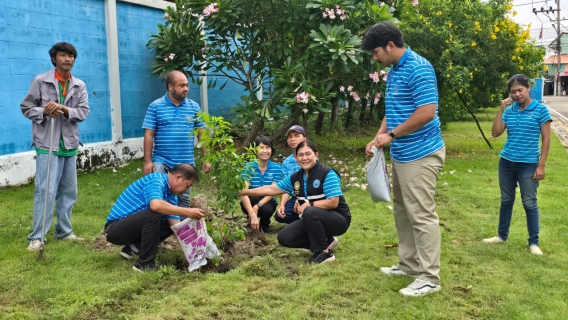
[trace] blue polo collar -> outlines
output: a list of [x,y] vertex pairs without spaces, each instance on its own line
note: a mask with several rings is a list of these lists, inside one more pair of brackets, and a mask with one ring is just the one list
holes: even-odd
[[398,70],[399,67],[405,63],[407,59],[410,52],[412,52],[411,48],[410,47],[406,47],[405,53],[403,54],[399,60],[396,65],[393,65],[393,69],[396,70]]
[[164,102],[165,100],[166,104],[170,104],[176,107],[180,107],[185,104],[187,103],[187,97],[185,98],[181,101],[179,106],[177,106],[170,100],[167,91],[166,94],[164,96]]
[[[523,110],[521,111],[529,111],[535,109],[539,103],[539,102],[533,99],[531,103]],[[520,107],[518,102],[514,102],[512,106],[513,110],[516,111],[521,112]]]

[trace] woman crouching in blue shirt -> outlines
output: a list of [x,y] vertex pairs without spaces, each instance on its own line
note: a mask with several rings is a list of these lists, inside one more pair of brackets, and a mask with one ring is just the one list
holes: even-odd
[[[253,141],[253,145],[259,148],[257,154],[257,160],[253,162],[249,162],[243,170],[242,176],[245,180],[245,190],[249,189],[253,189],[274,184],[282,179],[282,167],[278,164],[269,160],[274,153],[275,149],[270,139],[265,136],[259,136]],[[256,231],[260,230],[266,234],[271,231],[270,224],[270,220],[276,209],[278,204],[275,198],[271,196],[253,196],[241,195],[241,206],[242,212],[248,216],[248,220],[252,229]]]
[[278,235],[278,240],[281,245],[286,247],[310,249],[313,253],[307,262],[314,263],[321,263],[334,261],[335,257],[332,252],[339,240],[333,236],[343,235],[348,230],[351,220],[350,212],[341,191],[339,175],[331,168],[318,163],[318,152],[315,144],[308,140],[300,143],[295,150],[295,157],[302,169],[281,180],[277,184],[253,189],[241,190],[240,195],[262,196],[260,195],[274,196],[287,193],[298,198],[294,209],[302,218],[290,224],[280,231]]
[[[550,128],[552,119],[546,106],[530,98],[530,86],[528,78],[522,74],[516,74],[507,82],[510,96],[502,101],[499,110],[492,127],[492,135],[497,138],[507,129],[507,138],[504,148],[500,153],[499,171],[499,182],[501,197],[498,232],[497,236],[483,240],[484,243],[495,244],[506,242],[508,238],[517,184],[520,188],[522,203],[525,210],[529,237],[528,242],[531,254],[543,255],[539,247],[539,209],[537,203],[537,190],[539,183],[545,176],[545,165],[549,151],[550,141]],[[539,137],[542,137],[542,143],[539,151]]]

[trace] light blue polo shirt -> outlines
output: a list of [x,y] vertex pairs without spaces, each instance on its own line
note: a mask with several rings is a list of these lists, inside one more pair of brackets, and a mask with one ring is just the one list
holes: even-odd
[[[167,173],[151,173],[137,180],[125,189],[113,206],[107,218],[106,222],[117,220],[121,220],[133,214],[149,208],[150,201],[155,200],[163,200],[175,206],[177,205],[178,199],[176,195],[170,192]],[[179,220],[179,216],[163,216],[170,218]]]
[[408,135],[400,137],[392,141],[390,149],[392,160],[403,163],[410,162],[426,157],[444,146],[441,134],[440,121],[438,115],[438,92],[435,72],[431,64],[425,59],[407,47],[405,52],[397,64],[388,71],[385,101],[387,127],[389,131],[406,121],[419,107],[429,104],[436,104],[436,113],[434,119],[418,130]]
[[[249,182],[249,188],[252,189],[264,186],[270,186],[273,182],[276,183],[282,180],[282,167],[278,164],[274,162],[269,160],[264,175],[260,170],[257,161],[247,163],[247,167],[243,169],[241,176],[244,180]],[[276,203],[277,203],[276,199],[274,198],[271,200]]]
[[507,137],[504,148],[500,153],[501,157],[513,162],[534,163],[538,163],[540,154],[539,142],[541,126],[548,121],[552,121],[550,113],[547,107],[535,100],[522,111],[520,110],[518,102],[515,102],[505,110],[502,116],[502,121],[506,123]]
[[282,163],[282,166],[283,176],[286,177],[300,170],[301,168],[297,161],[295,160],[294,155],[295,154],[292,154],[286,158]]
[[186,97],[179,106],[175,106],[168,97],[167,92],[164,96],[151,103],[146,113],[143,125],[143,129],[148,129],[155,130],[153,154],[152,159],[153,162],[163,163],[172,168],[181,163],[189,163],[195,165],[194,152],[194,140],[193,129],[205,127],[204,123],[197,120],[197,113],[201,110],[198,104]]
[[[330,170],[326,176],[323,187],[323,191],[326,199],[334,197],[338,197],[342,195],[340,183],[340,178],[334,170]],[[278,182],[276,185],[278,188],[292,196],[294,196],[294,190],[293,185],[291,180],[291,176],[287,176],[287,177]],[[307,179],[305,173],[302,174],[304,189],[304,194],[308,196],[307,189]]]

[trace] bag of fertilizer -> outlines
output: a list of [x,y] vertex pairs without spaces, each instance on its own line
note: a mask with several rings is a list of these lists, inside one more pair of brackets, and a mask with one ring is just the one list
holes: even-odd
[[203,218],[199,220],[188,218],[170,227],[177,238],[183,251],[185,257],[189,264],[188,269],[190,272],[195,270],[206,264],[206,251],[208,236],[205,221]]
[[366,166],[366,174],[368,186],[372,199],[375,203],[381,201],[390,202],[391,201],[390,192],[390,182],[386,162],[384,155],[383,149],[377,149],[374,145],[372,148],[373,156],[370,161]]

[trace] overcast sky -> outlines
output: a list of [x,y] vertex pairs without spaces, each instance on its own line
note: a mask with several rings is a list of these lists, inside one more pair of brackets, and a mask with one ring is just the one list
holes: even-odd
[[[541,44],[547,47],[557,36],[557,31],[552,24],[556,25],[556,12],[548,13],[537,13],[536,15],[532,12],[533,7],[540,11],[542,6],[545,10],[551,7],[556,10],[558,4],[553,0],[549,0],[545,1],[541,0],[513,0],[513,9],[518,13],[513,19],[518,23],[524,26],[531,24],[531,37],[537,40],[537,44]],[[560,2],[560,18],[568,17],[568,0],[556,0]],[[561,22],[561,32],[568,32],[568,20]],[[542,39],[538,39],[542,26],[543,34]],[[552,50],[547,50],[547,54],[553,54]],[[551,17],[555,21],[550,21]]]

